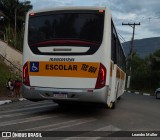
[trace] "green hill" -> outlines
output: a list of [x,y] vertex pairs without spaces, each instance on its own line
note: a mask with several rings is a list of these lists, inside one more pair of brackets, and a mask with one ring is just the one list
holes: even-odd
[[[152,38],[148,38],[136,40],[134,40],[133,45],[134,46],[133,50],[142,58],[144,58],[150,55],[151,54],[152,54],[156,51],[160,49],[160,37],[154,37]],[[130,51],[130,41],[128,42],[123,43],[123,47],[127,57]]]

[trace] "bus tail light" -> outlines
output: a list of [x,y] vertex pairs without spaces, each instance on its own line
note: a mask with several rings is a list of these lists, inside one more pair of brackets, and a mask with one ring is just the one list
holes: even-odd
[[30,86],[29,74],[28,69],[28,63],[25,63],[23,67],[23,84],[29,86]]
[[96,83],[95,89],[99,89],[104,87],[106,82],[106,67],[105,69],[104,65],[100,64],[99,71]]

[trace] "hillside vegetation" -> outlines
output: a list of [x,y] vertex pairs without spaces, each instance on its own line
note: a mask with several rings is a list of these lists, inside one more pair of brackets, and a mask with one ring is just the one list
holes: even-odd
[[[11,46],[12,46],[17,49],[21,51],[22,51],[23,41],[24,28],[25,16],[28,10],[32,9],[31,1],[25,0],[24,1],[20,0],[0,0],[0,39],[4,40],[6,42]],[[15,21],[15,17],[16,15],[16,19]]]
[[14,81],[16,79],[16,75],[10,71],[10,69],[7,65],[6,67],[6,63],[5,65],[1,59],[0,60],[0,90],[1,92],[0,93],[4,91],[5,89],[6,91],[6,84],[9,78],[13,79]]

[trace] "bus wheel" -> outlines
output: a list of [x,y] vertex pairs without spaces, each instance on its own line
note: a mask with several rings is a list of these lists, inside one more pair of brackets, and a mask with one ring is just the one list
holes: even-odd
[[115,109],[115,102],[111,102],[109,106],[107,106],[111,109]]
[[121,98],[122,97],[118,97],[117,100],[120,100]]

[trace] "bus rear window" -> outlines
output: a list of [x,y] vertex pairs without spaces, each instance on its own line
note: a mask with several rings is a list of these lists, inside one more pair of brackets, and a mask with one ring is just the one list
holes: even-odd
[[[51,42],[46,46],[53,45],[51,46],[57,45],[61,46],[65,45],[80,46],[84,46],[84,47],[88,44],[86,43],[87,41],[89,45],[92,44],[100,45],[102,41],[104,24],[104,12],[100,12],[97,10],[85,10],[81,11],[77,10],[71,11],[56,11],[50,12],[36,13],[32,15],[29,16],[28,38],[28,43],[30,47],[31,48],[37,46],[37,47],[41,46],[46,47],[44,46],[45,42]],[[68,43],[70,43],[71,44],[60,43],[57,41],[63,42],[67,42],[69,39]],[[83,40],[83,43],[77,44],[77,42],[82,42]],[[41,41],[42,43],[44,45],[41,45]],[[36,45],[34,44],[38,44],[38,46]]]

